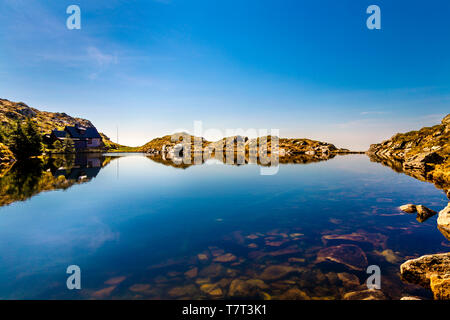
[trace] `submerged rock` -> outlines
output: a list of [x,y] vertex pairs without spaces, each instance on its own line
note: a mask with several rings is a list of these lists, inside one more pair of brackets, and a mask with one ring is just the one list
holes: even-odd
[[185,276],[188,278],[193,278],[197,277],[198,273],[198,268],[196,267],[193,268],[185,272]]
[[412,204],[405,204],[407,205],[403,205],[399,207],[400,210],[407,213],[416,213],[417,211],[416,205]]
[[316,263],[319,263],[328,261],[344,265],[349,268],[353,270],[362,271],[367,267],[368,263],[367,258],[364,252],[358,246],[350,244],[344,244],[342,245],[325,248],[319,251],[317,255]]
[[345,273],[338,273],[337,275],[339,279],[343,283],[344,287],[348,288],[357,287],[360,285],[360,281],[358,277],[355,275],[349,273],[343,272]]
[[355,232],[350,234],[324,235],[322,238],[323,243],[326,245],[351,244],[366,245],[372,246],[376,248],[384,248],[387,240],[387,236],[377,233]]
[[411,283],[418,284],[426,288],[430,288],[432,290],[435,299],[450,299],[450,253],[426,255],[416,259],[409,260],[401,265],[400,270],[403,281],[404,280]]
[[292,273],[302,271],[298,269],[293,267],[282,265],[273,265],[275,266],[270,266],[265,269],[259,277],[263,280],[269,280],[269,281],[283,278]]
[[266,290],[270,287],[261,280],[257,279],[245,280],[236,279],[231,282],[228,294],[230,298],[264,298],[264,294],[263,294],[262,290]]
[[305,292],[300,290],[297,288],[291,288],[285,292],[279,297],[281,301],[282,300],[309,300],[311,299]]
[[224,263],[235,261],[237,259],[236,256],[230,253],[229,253],[218,256],[214,260],[215,262],[219,262]]
[[92,297],[98,299],[102,299],[107,297],[111,295],[111,294],[114,290],[117,287],[114,285],[94,292],[93,294],[92,292]]
[[344,295],[343,299],[346,300],[386,300],[387,298],[383,293],[382,291],[373,289],[367,289],[369,290],[357,291],[348,293]]
[[129,290],[135,292],[144,292],[150,289],[150,285],[148,284],[135,284],[130,287]]
[[416,297],[406,296],[408,297],[403,297],[399,300],[421,300],[420,298]]
[[450,203],[449,203],[446,208],[445,208],[439,212],[439,215],[437,220],[438,228],[443,235],[450,241]]
[[186,296],[190,297],[195,296],[196,292],[197,294],[197,289],[195,285],[191,284],[192,285],[189,285],[181,287],[176,287],[171,289],[168,293],[171,297],[173,297],[177,298]]
[[117,277],[111,278],[106,281],[105,280],[105,284],[112,285],[117,285],[123,282],[126,278],[125,276],[121,276]]
[[382,256],[390,263],[394,264],[399,262],[400,261],[400,257],[392,250],[391,249],[387,249],[380,252],[381,251],[374,251],[375,254]]

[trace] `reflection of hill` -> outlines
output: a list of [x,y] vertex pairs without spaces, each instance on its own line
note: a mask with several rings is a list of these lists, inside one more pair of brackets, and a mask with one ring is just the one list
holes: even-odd
[[[147,156],[148,159],[166,166],[170,166],[181,169],[186,169],[192,166],[204,164],[206,160],[210,159],[214,159],[229,165],[236,165],[257,164],[261,166],[270,166],[270,157],[264,159],[255,157],[251,158],[248,153],[244,155],[236,153],[222,157],[217,157],[214,153],[207,159],[202,159],[200,154],[200,160],[195,161],[194,156],[190,156],[190,163],[184,163],[182,158],[167,159],[162,154],[156,154]],[[278,160],[280,164],[305,164],[324,161],[334,158],[337,154],[331,154],[327,155],[317,155],[313,156],[303,155],[293,155],[281,157]]]
[[99,154],[78,154],[76,155],[60,155],[47,158],[43,160],[38,159],[34,159],[24,162],[17,162],[10,170],[0,177],[0,206],[7,205],[17,201],[23,201],[41,192],[46,191],[71,188],[73,185],[87,182],[96,177],[100,170],[111,161],[114,157],[106,157]]

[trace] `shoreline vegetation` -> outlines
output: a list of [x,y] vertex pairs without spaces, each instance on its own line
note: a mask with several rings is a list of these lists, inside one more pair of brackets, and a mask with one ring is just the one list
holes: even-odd
[[[186,133],[179,133],[154,139],[140,147],[128,147],[113,142],[101,132],[101,147],[76,153],[70,140],[59,146],[49,145],[43,137],[53,130],[61,130],[66,126],[74,126],[95,127],[89,120],[72,117],[64,113],[51,113],[32,108],[21,102],[16,103],[5,99],[0,99],[0,120],[2,124],[0,132],[0,188],[3,196],[0,206],[27,199],[40,191],[68,188],[74,184],[89,181],[99,172],[91,169],[105,167],[115,157],[104,155],[106,153],[142,153],[153,160],[162,164],[184,169],[190,166],[192,162],[184,163],[183,159],[193,160],[198,165],[211,158],[221,159],[224,163],[237,164],[255,163],[266,165],[261,154],[268,157],[275,153],[280,163],[306,163],[331,159],[337,155],[364,153],[373,161],[389,167],[395,171],[409,175],[419,180],[434,183],[437,188],[443,190],[450,200],[450,114],[445,117],[440,124],[405,133],[398,133],[391,138],[380,143],[371,145],[367,152],[352,151],[338,148],[332,144],[308,139],[292,139],[267,136],[255,139],[239,136],[230,137],[214,142],[207,141],[203,138],[192,136]],[[450,300],[450,253],[439,252],[409,260],[400,265],[400,274],[404,281],[420,285],[432,291],[435,299]],[[417,213],[417,221],[422,222],[438,214],[437,225],[440,232],[450,241],[450,203],[438,213],[420,205],[408,204],[399,208],[406,213]],[[84,158],[95,152],[103,154],[100,162],[94,167]],[[74,166],[75,161],[83,164]],[[259,151],[255,154],[255,144]],[[195,161],[200,155],[200,163]],[[61,168],[67,168],[64,172],[60,172]],[[222,155],[226,155],[226,162]]]

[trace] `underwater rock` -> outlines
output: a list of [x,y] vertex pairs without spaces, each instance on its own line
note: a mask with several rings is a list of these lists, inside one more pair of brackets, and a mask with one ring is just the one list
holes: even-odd
[[332,235],[324,235],[322,238],[323,243],[326,245],[350,244],[367,245],[372,246],[376,248],[385,248],[387,239],[387,236],[377,233],[355,232],[350,234]]
[[210,295],[211,296],[216,297],[224,295],[222,289],[216,284],[205,284],[200,287],[200,289],[201,291]]
[[405,204],[407,205],[403,205],[399,207],[401,211],[408,213],[415,213],[417,212],[416,205],[412,204]]
[[341,273],[338,273],[337,275],[339,279],[342,282],[344,287],[348,288],[357,287],[360,285],[360,281],[358,277],[355,275],[345,272]]
[[112,285],[117,285],[124,281],[127,278],[124,276],[121,276],[117,277],[111,278],[106,281],[105,280],[105,284]]
[[193,296],[197,293],[197,289],[195,285],[191,284],[186,286],[180,287],[176,287],[171,289],[168,293],[171,297],[175,297],[176,298],[186,296],[192,297]]
[[93,292],[95,293],[92,293],[92,297],[96,298],[97,299],[102,299],[108,297],[116,287],[115,285]]
[[417,207],[416,205],[417,213],[417,219],[419,222],[423,222],[425,221],[436,214],[438,213],[422,205],[418,205]]
[[264,296],[262,290],[265,290],[269,288],[267,284],[265,284],[262,280],[256,279],[246,280],[236,279],[231,282],[228,294],[229,298],[263,298]]
[[199,273],[200,276],[206,278],[211,277],[209,278],[214,278],[219,277],[223,275],[225,271],[225,269],[222,265],[218,264],[211,264],[201,270]]
[[450,299],[450,253],[426,255],[416,259],[409,260],[402,264],[400,268],[402,279],[408,282],[421,285],[426,288],[430,288],[432,290],[435,299]]
[[193,278],[197,277],[198,273],[198,268],[196,267],[193,268],[185,272],[185,276],[188,278]]
[[374,253],[380,256],[382,256],[390,263],[394,264],[399,262],[400,261],[400,257],[393,251],[391,249],[387,249],[380,252],[381,251],[374,251]]
[[349,244],[344,244],[342,245],[325,248],[319,251],[317,255],[316,263],[320,263],[322,262],[329,261],[344,265],[349,268],[353,270],[362,271],[367,267],[368,263],[367,258],[364,252],[358,246]]
[[443,235],[450,241],[450,203],[449,203],[446,208],[445,208],[439,212],[439,215],[437,220],[438,228]]
[[279,250],[268,253],[268,255],[275,257],[277,256],[286,255],[291,255],[299,253],[303,251],[297,247],[299,246],[295,245],[293,246],[292,246]]
[[208,260],[208,256],[205,254],[198,254],[197,257],[200,261],[206,261]]
[[307,261],[303,258],[299,258],[291,257],[293,258],[289,258],[288,261],[288,262],[293,263],[300,263],[302,264],[306,262]]
[[278,247],[284,244],[287,241],[282,240],[284,241],[266,241],[266,246],[277,247]]
[[279,279],[283,278],[292,273],[301,271],[300,269],[288,266],[282,265],[275,265],[267,267],[260,276],[261,279],[270,281]]
[[150,290],[150,285],[148,284],[135,284],[130,287],[129,290],[133,292],[139,292],[139,293],[147,291],[149,288]]
[[346,300],[386,300],[387,298],[383,293],[382,291],[373,289],[367,289],[369,290],[358,291],[347,293],[344,295],[343,299]]
[[221,255],[217,257],[212,261],[224,263],[235,261],[237,258],[233,254],[229,253]]
[[288,290],[281,295],[279,296],[280,300],[309,300],[311,299],[305,292],[300,290],[297,288],[292,288]]

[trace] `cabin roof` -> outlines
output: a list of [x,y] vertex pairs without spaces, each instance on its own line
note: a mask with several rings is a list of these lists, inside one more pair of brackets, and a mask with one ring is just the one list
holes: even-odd
[[52,134],[57,138],[65,138],[67,134],[68,133],[64,131],[60,131],[55,129],[55,130],[52,131]]
[[100,135],[95,127],[88,127],[86,128],[78,126],[66,126],[64,131],[68,132],[71,138],[86,139],[90,139],[97,138],[101,139]]

